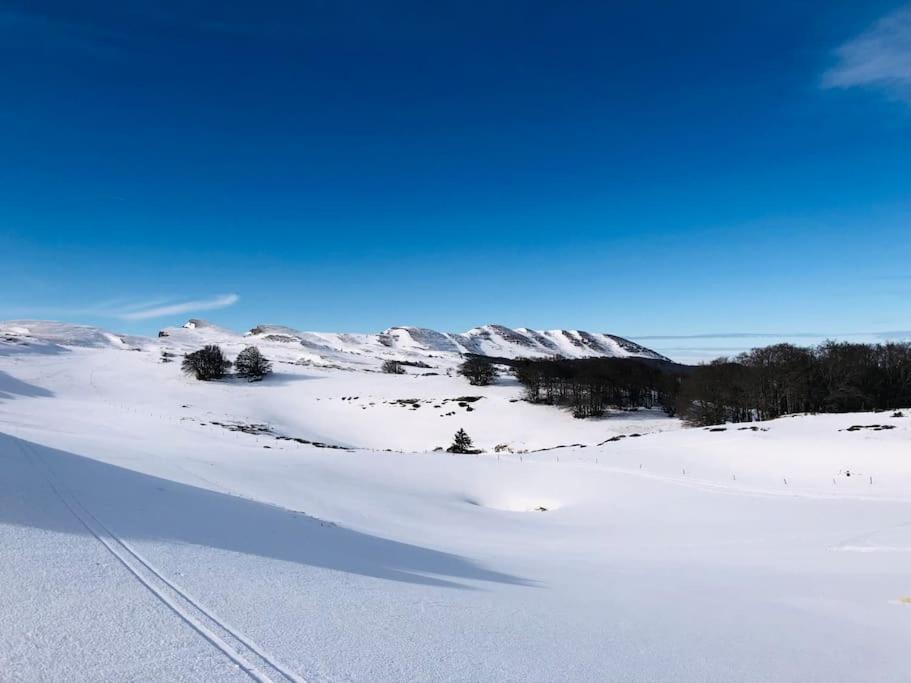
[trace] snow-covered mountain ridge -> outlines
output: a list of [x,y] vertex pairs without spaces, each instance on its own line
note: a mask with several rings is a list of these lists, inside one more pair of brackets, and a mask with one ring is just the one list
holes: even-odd
[[[606,357],[641,357],[655,359],[665,359],[660,354],[616,335],[575,330],[533,330],[526,328],[513,329],[494,323],[473,328],[463,333],[448,333],[420,327],[392,327],[376,334],[302,332],[278,325],[257,325],[245,335],[258,340],[297,344],[318,353],[365,355],[381,358],[394,357],[459,358],[467,353],[506,358],[557,356],[567,358]],[[189,325],[199,330],[198,321],[191,321]]]
[[433,367],[451,367],[469,353],[501,358],[542,357],[586,358],[591,357],[635,357],[668,360],[658,353],[617,335],[576,330],[536,330],[491,324],[476,327],[463,333],[448,333],[420,327],[391,327],[379,333],[346,333],[301,331],[282,325],[261,324],[242,334],[199,319],[192,319],[181,326],[163,328],[156,339],[121,335],[92,327],[45,321],[16,321],[0,322],[0,344],[36,347],[40,345],[145,349],[157,346],[179,352],[204,343],[223,344],[229,351],[248,344],[262,346],[278,361],[327,366],[331,365],[352,369],[372,369],[387,359],[420,361]]

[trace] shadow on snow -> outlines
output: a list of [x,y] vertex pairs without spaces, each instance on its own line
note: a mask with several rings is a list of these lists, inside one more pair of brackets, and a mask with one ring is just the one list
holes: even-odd
[[0,400],[5,400],[12,399],[18,396],[23,397],[52,397],[54,393],[41,387],[25,382],[14,377],[3,371],[0,371]]
[[517,585],[532,585],[528,580],[487,569],[459,556],[351,530],[284,508],[163,479],[47,447],[0,433],[0,500],[0,522],[66,533],[88,534],[50,489],[45,467],[53,471],[53,479],[75,495],[78,501],[117,535],[128,540],[150,540],[201,546],[382,579],[451,588],[470,589],[474,588],[457,580],[485,581]]

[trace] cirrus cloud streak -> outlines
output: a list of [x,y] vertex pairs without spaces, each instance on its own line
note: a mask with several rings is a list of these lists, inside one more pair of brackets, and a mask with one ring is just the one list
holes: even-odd
[[207,299],[185,301],[147,308],[141,308],[137,310],[123,311],[114,314],[115,317],[125,320],[144,320],[199,311],[215,310],[224,308],[234,305],[239,299],[239,295],[231,293],[217,296]]
[[836,49],[837,63],[823,74],[821,86],[827,88],[875,87],[895,97],[911,103],[911,3],[883,17],[859,35]]

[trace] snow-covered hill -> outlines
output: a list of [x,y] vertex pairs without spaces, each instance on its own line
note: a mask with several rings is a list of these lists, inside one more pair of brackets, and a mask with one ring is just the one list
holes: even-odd
[[[618,336],[574,330],[536,331],[524,328],[512,329],[499,325],[484,325],[460,334],[439,332],[430,329],[413,327],[393,327],[377,334],[304,332],[278,325],[258,325],[242,336],[244,342],[284,347],[279,353],[292,355],[296,352],[304,362],[344,364],[354,368],[373,365],[375,361],[390,358],[421,361],[434,366],[450,366],[461,361],[463,354],[477,354],[505,358],[562,356],[568,358],[599,357],[637,357],[664,359],[660,354]],[[212,340],[239,341],[240,336],[201,320],[191,320],[181,328],[166,328],[162,333],[175,340],[188,341]]]
[[0,321],[0,354],[64,351],[66,347],[93,348],[109,348],[126,350],[148,348],[154,345],[153,341],[144,337],[116,334],[96,327],[51,321],[27,320]]
[[[509,376],[479,390],[443,368],[449,356],[407,333],[390,351],[403,354],[407,343],[421,347],[413,358],[441,365],[402,376],[349,370],[376,368],[374,342],[312,335],[268,326],[247,336],[201,324],[170,329],[162,339],[134,339],[91,329],[17,322],[3,325],[0,341],[0,680],[303,681],[904,680],[911,601],[911,419],[909,412],[788,417],[766,423],[691,430],[652,412],[615,414],[599,420],[576,420],[557,408],[526,404]],[[253,339],[280,362],[265,382],[196,382],[161,352],[191,348],[211,339],[234,352]],[[435,452],[462,426],[486,452],[472,456]]]

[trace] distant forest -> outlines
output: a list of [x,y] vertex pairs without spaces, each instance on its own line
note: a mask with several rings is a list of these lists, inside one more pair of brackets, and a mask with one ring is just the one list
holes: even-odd
[[818,346],[805,348],[784,343],[755,349],[732,358],[720,358],[705,365],[689,366],[645,358],[540,359],[488,359],[512,367],[528,401],[566,407],[578,418],[602,416],[608,408],[662,407],[668,414],[678,415],[691,426],[773,419],[786,414],[890,410],[911,407],[911,343],[861,344],[829,341]]

